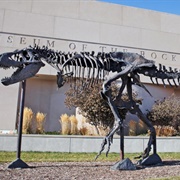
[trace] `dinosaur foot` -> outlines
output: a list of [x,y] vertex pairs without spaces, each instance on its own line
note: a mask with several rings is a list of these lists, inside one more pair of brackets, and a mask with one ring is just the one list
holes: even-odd
[[151,146],[148,146],[141,155],[134,157],[134,159],[140,159],[140,158],[144,159],[149,156],[149,154],[151,150]]
[[138,161],[137,164],[137,165],[148,166],[159,165],[163,165],[163,163],[159,155],[157,154],[154,154],[150,155],[147,157]]
[[113,136],[107,135],[103,140],[102,144],[101,145],[101,149],[98,154],[95,158],[95,160],[99,157],[105,148],[106,145],[108,145],[106,153],[106,157],[107,157],[110,149],[110,147],[113,141]]

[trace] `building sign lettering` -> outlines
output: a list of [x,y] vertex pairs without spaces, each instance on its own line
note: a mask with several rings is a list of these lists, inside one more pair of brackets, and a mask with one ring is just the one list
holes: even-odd
[[[133,47],[127,47],[105,44],[101,44],[89,42],[84,42],[68,40],[53,38],[49,38],[33,36],[5,33],[1,32],[0,35],[0,46],[4,48],[20,49],[29,46],[29,45],[34,46],[35,44],[39,46],[47,46],[47,47],[55,50],[68,52],[68,51],[72,52],[76,51],[78,52],[87,51],[92,52],[90,51],[101,52],[115,52],[119,51],[126,52],[134,52],[140,54],[145,57],[149,59],[157,61],[159,63],[163,63],[164,65],[177,66],[175,67],[180,66],[180,53],[173,52],[169,52],[154,50],[144,49]],[[2,53],[1,50],[0,48],[0,53]]]

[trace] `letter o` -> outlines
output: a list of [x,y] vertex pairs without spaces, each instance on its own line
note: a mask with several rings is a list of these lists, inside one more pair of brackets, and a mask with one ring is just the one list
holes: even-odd
[[76,44],[75,43],[71,43],[70,42],[69,47],[71,50],[75,50],[76,48]]
[[158,58],[157,57],[157,55],[154,51],[152,54],[151,52],[151,57],[154,59]]

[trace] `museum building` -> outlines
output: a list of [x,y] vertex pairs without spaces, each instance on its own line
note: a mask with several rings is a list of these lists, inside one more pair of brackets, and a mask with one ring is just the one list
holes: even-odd
[[[107,52],[117,51],[138,53],[150,60],[154,60],[158,64],[160,63],[168,67],[180,69],[180,16],[148,10],[91,0],[44,1],[32,0],[24,1],[18,0],[12,1],[0,1],[0,54],[18,49],[21,49],[36,44],[40,46],[44,45],[55,50],[69,52],[80,52],[84,51]],[[68,109],[64,103],[65,96],[64,93],[68,90],[68,84],[57,90],[56,79],[56,70],[50,66],[47,65],[39,71],[38,75],[26,81],[26,88],[25,105],[33,110],[33,112],[42,112],[46,114],[45,131],[60,131],[60,127],[59,118],[62,114],[66,113],[70,115],[75,114],[75,109]],[[19,83],[5,87],[0,83],[0,131],[8,131],[15,130],[17,120],[19,104],[19,96],[20,92]],[[149,78],[142,76],[141,80],[154,97],[149,96],[144,90],[135,88],[143,99],[144,104],[142,108],[143,111],[150,109],[155,100],[164,98],[174,93],[180,97],[180,92],[179,88],[166,86],[165,89],[160,81],[158,85],[152,84]],[[0,69],[0,78],[11,75],[14,70],[8,70]]]

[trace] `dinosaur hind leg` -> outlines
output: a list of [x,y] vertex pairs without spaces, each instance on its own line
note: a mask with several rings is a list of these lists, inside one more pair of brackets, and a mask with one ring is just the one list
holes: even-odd
[[[120,128],[121,126],[122,128],[123,120],[120,115],[118,111],[117,107],[114,103],[114,102],[111,97],[111,95],[110,82],[108,81],[103,84],[103,91],[101,93],[102,98],[107,102],[110,108],[112,113],[113,113],[114,119],[114,123],[113,127],[110,131],[105,137],[101,145],[101,149],[96,157],[96,159],[100,156],[102,152],[105,148],[106,144],[108,147],[106,152],[106,156],[108,155],[110,148],[111,145],[113,141],[113,137],[116,131],[117,132]],[[123,95],[121,94],[123,90],[125,87],[124,83],[123,83],[120,89],[120,91],[119,96]]]
[[[115,76],[111,78],[103,83],[103,89],[101,93],[102,98],[107,101],[108,104],[114,117],[114,125],[110,132],[107,134],[103,141],[101,145],[101,149],[99,153],[96,157],[96,159],[100,156],[102,152],[105,148],[106,145],[108,145],[107,152],[106,151],[106,156],[108,155],[110,148],[111,145],[113,141],[113,136],[116,131],[122,126],[123,120],[120,115],[118,111],[117,107],[114,103],[111,96],[111,89],[110,87],[112,82],[119,78],[123,75],[129,72],[131,67],[129,67],[124,71],[122,71]],[[125,87],[127,81],[122,81],[122,85],[120,89],[119,96],[121,96],[122,92]]]
[[[129,109],[132,114],[135,114],[146,124],[150,131],[150,137],[147,146],[144,151],[142,155],[138,158],[141,158],[142,156],[142,161],[141,159],[138,163],[142,165],[149,165],[162,164],[162,162],[161,158],[157,155],[156,148],[156,134],[155,129],[152,124],[148,119],[143,113],[140,109],[138,104],[133,100],[132,93],[132,83],[131,78],[128,78],[127,85],[127,90],[129,98],[131,104],[131,108]],[[153,154],[151,155],[149,155],[151,150],[151,148],[153,145]]]
[[156,134],[155,129],[151,123],[144,114],[143,114],[138,105],[137,104],[134,108],[135,112],[136,110],[137,115],[148,127],[150,131],[150,137],[146,148],[143,153],[140,157],[142,157],[144,159],[149,156],[151,149],[152,144],[153,146],[153,154],[156,154]]
[[155,154],[156,152],[156,133],[154,128],[152,124],[151,123],[143,113],[140,109],[139,106],[140,105],[137,105],[133,99],[132,90],[132,83],[131,78],[128,78],[127,85],[127,90],[129,98],[131,105],[131,107],[130,112],[137,114],[137,115],[148,127],[150,131],[150,136],[148,144],[146,149],[145,149],[143,154],[141,155],[143,159],[149,156],[149,154],[151,150],[151,145],[153,145],[154,149],[153,149]]
[[[144,151],[142,155],[139,158],[143,157],[138,162],[139,165],[143,165],[147,166],[152,165],[162,165],[162,161],[158,154],[157,155],[156,146],[156,134],[155,129],[151,123],[142,112],[139,108],[140,107],[136,106],[135,109],[138,116],[148,127],[150,131],[150,136],[147,146]],[[150,155],[151,147],[153,144],[153,154]]]

